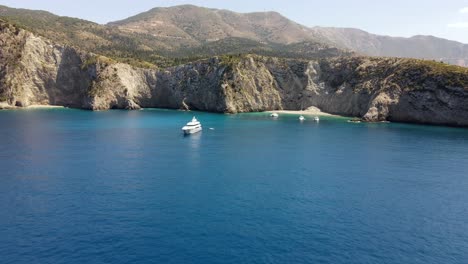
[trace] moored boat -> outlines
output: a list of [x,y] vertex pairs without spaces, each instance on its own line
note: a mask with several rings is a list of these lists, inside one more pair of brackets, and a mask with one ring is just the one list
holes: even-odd
[[191,121],[186,124],[182,129],[183,133],[186,135],[193,134],[201,131],[202,129],[201,123],[194,117],[193,117]]

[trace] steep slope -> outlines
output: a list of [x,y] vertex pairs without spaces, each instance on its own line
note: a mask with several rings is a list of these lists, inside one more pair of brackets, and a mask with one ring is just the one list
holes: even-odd
[[80,63],[86,59],[87,55],[79,52],[75,49],[64,46],[56,45],[52,42],[36,36],[26,31],[17,28],[5,23],[0,22],[0,67],[1,71],[0,78],[0,99],[10,105],[22,107],[32,104],[48,104],[61,105],[80,108],[84,106],[81,101],[86,95],[88,88],[92,84],[87,72],[81,70]]
[[162,70],[137,68],[99,56],[82,52],[70,47],[57,45],[47,40],[4,23],[0,23],[0,106],[27,106],[31,104],[50,104],[97,110],[116,108],[129,109],[148,107],[178,108],[230,113],[282,109],[297,109],[315,106],[327,112],[363,118],[368,121],[392,121],[461,126],[468,126],[468,68],[412,59],[349,57],[313,60],[285,59],[253,55],[216,57]]

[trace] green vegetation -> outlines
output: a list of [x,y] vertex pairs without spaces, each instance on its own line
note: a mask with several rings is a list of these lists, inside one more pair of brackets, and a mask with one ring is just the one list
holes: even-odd
[[468,68],[427,60],[396,58],[368,57],[344,57],[342,58],[321,60],[320,65],[321,71],[324,73],[322,78],[333,87],[338,89],[344,84],[352,86],[354,92],[370,91],[374,89],[378,89],[384,86],[388,88],[393,87],[397,89],[400,88],[407,90],[415,90],[433,87],[462,87],[468,90]]
[[107,57],[98,55],[91,54],[84,60],[81,66],[82,71],[83,70],[87,69],[91,66],[97,65],[98,64],[102,66],[102,67],[106,67],[108,66],[116,63],[116,61]]
[[223,55],[219,56],[220,62],[223,65],[225,65],[229,67],[232,67],[240,62],[242,58],[245,58],[245,55],[241,54],[237,54],[235,55]]
[[97,56],[93,55],[90,56],[82,63],[81,68],[83,70],[87,69],[88,67],[96,64],[97,62]]
[[415,89],[419,89],[423,87],[426,82],[433,82],[443,86],[462,87],[468,90],[468,68],[437,62],[427,60],[405,59],[403,63],[400,64],[396,70],[401,79],[407,79]]
[[429,74],[445,74],[449,73],[450,74],[456,73],[461,74],[468,74],[468,68],[454,65],[447,64],[443,62],[439,62],[428,60],[407,59],[407,61],[406,65],[410,67],[414,67],[423,68],[427,70]]

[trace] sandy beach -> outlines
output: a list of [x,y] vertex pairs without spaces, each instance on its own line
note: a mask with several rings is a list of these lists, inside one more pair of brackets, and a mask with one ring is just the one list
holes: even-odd
[[267,111],[267,113],[290,114],[300,115],[309,116],[339,116],[337,115],[333,115],[328,113],[322,112],[319,108],[315,107],[310,107],[306,109],[301,111],[302,110],[281,110],[271,111]]
[[0,105],[0,109],[8,110],[15,109],[22,109],[26,110],[31,109],[51,109],[62,108],[66,108],[62,106],[46,105],[31,105],[24,107],[19,107],[10,105],[6,103],[1,102]]
[[30,105],[26,107],[23,108],[26,109],[45,109],[62,108],[66,108],[62,106],[46,105]]

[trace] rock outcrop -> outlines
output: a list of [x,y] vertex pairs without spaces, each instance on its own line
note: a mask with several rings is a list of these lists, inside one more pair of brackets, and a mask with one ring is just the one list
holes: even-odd
[[407,59],[385,58],[350,57],[323,59],[311,61],[265,57],[253,55],[216,57],[166,69],[140,69],[100,56],[83,52],[71,47],[58,45],[28,32],[4,23],[0,24],[0,104],[3,108],[15,106],[22,107],[33,104],[56,105],[93,110],[120,109],[134,109],[154,107],[233,113],[282,109],[297,110],[315,106],[326,112],[362,118],[367,121],[393,121],[458,126],[468,126],[468,69],[434,62]]

